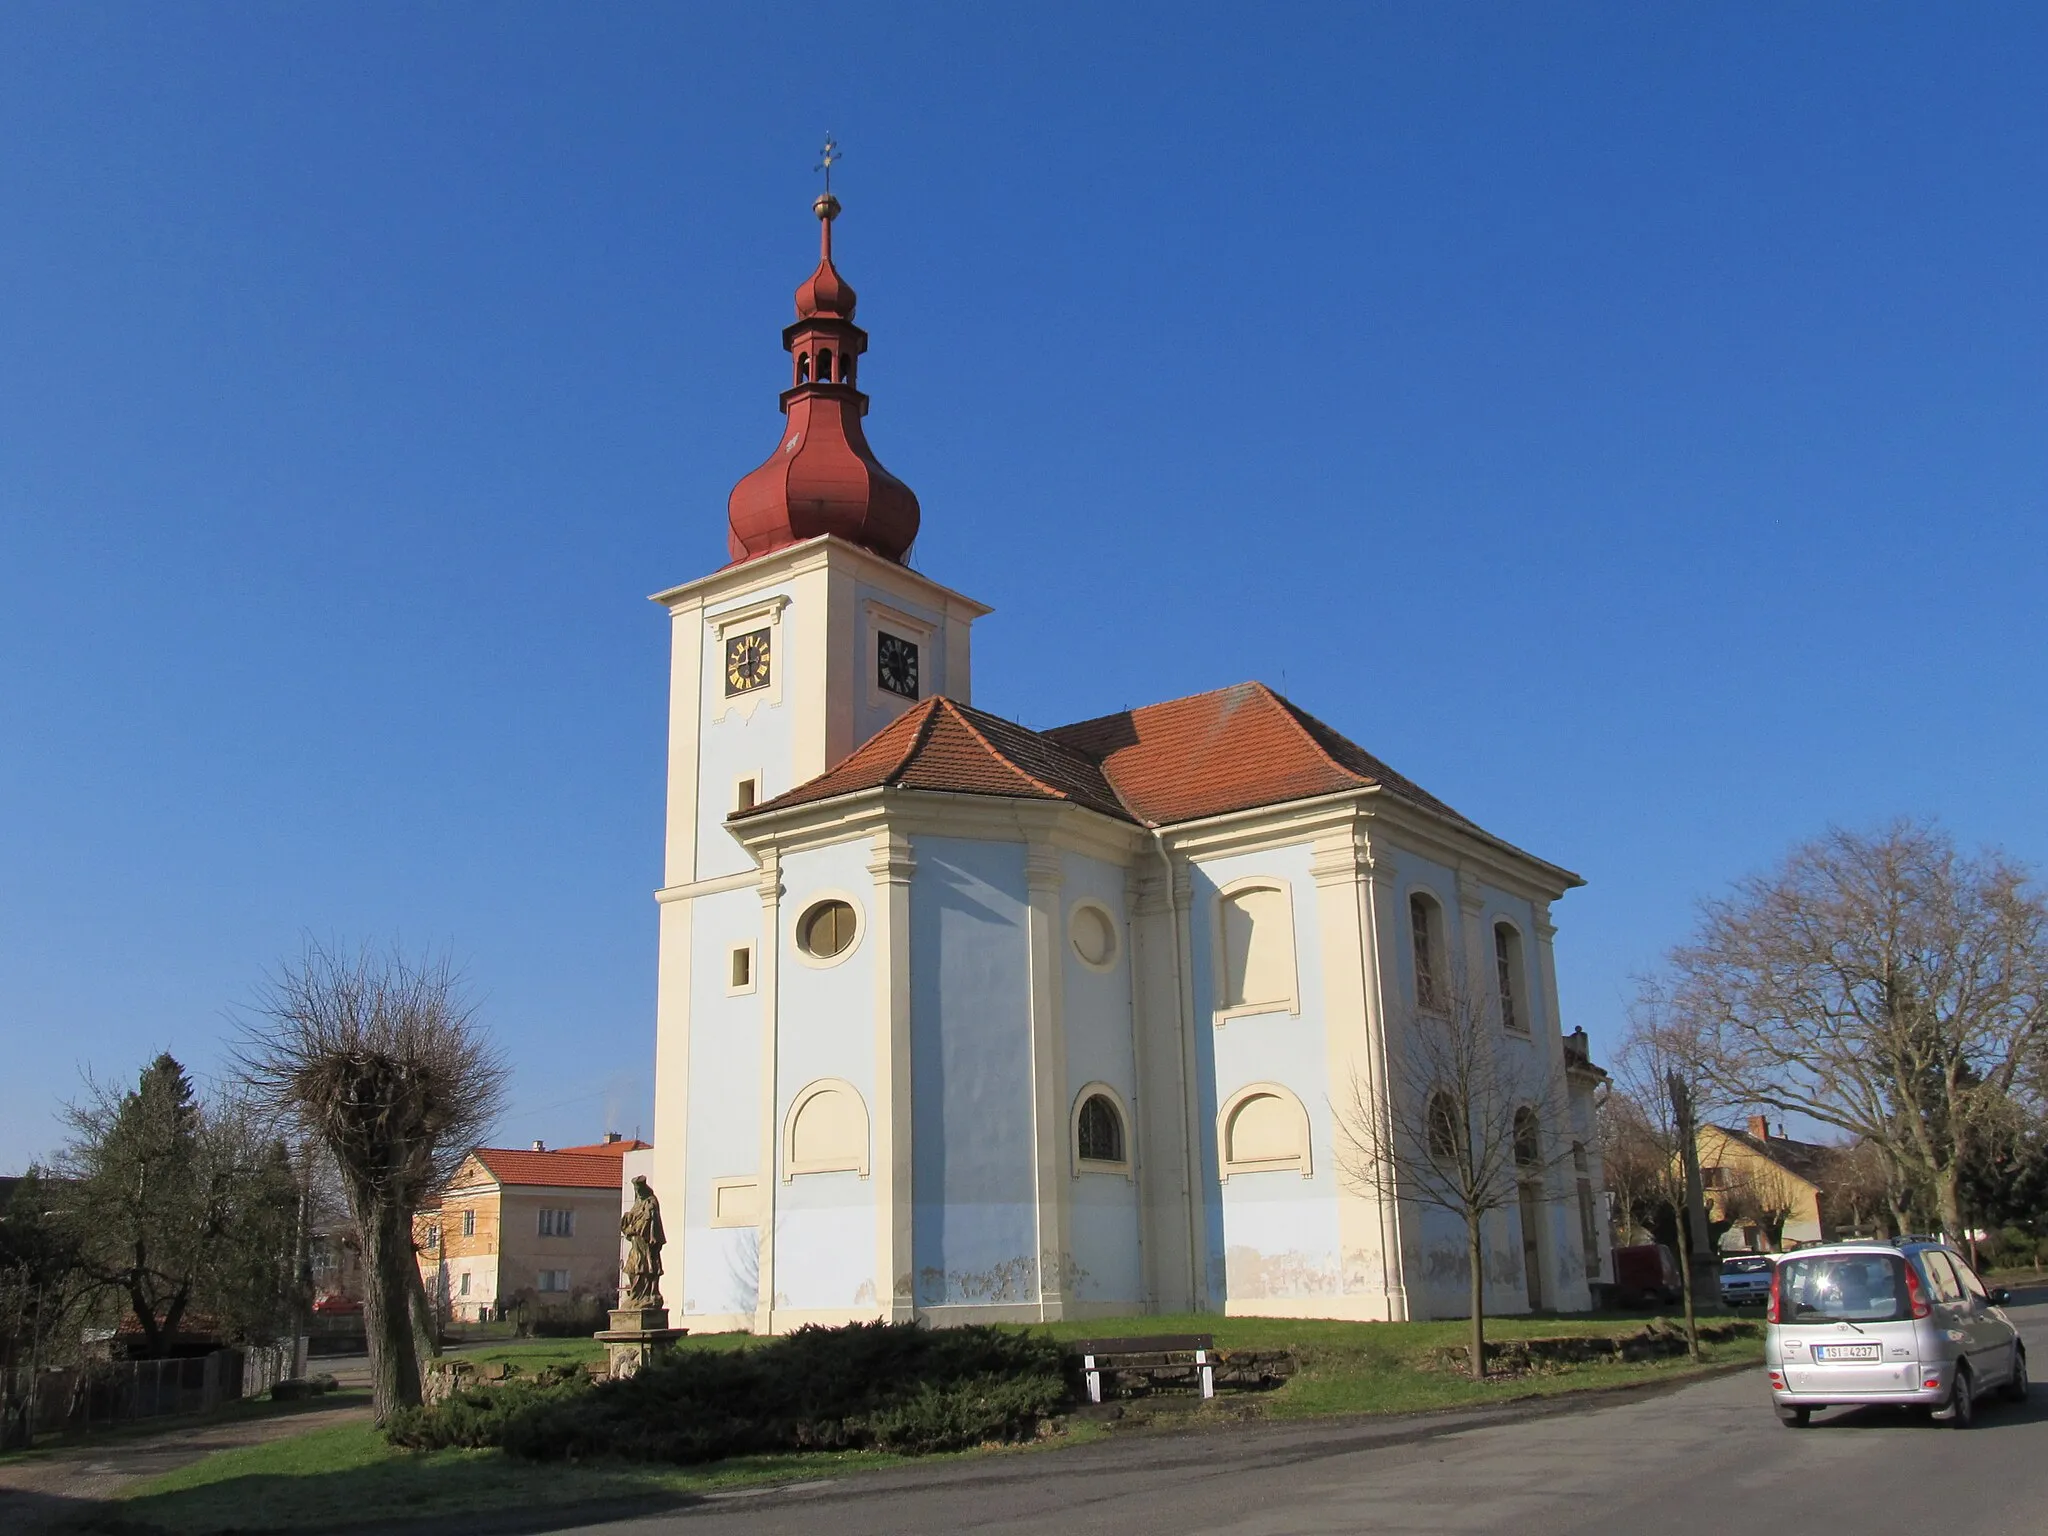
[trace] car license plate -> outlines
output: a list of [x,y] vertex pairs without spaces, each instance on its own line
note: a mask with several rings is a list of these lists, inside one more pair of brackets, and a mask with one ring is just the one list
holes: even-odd
[[1812,1353],[1817,1360],[1830,1361],[1874,1361],[1883,1358],[1879,1344],[1853,1344],[1815,1345]]

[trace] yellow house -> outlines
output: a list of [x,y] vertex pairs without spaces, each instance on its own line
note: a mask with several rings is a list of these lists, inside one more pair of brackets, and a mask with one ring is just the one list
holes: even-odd
[[476,1147],[462,1163],[435,1208],[415,1217],[415,1241],[426,1289],[456,1321],[485,1321],[502,1306],[521,1301],[544,1308],[595,1300],[608,1307],[615,1302],[619,1281],[619,1219],[624,1154],[649,1144],[608,1134],[602,1143],[554,1150],[537,1141],[528,1150]]
[[1697,1133],[1697,1151],[1709,1219],[1731,1223],[1722,1247],[1757,1252],[1775,1251],[1825,1240],[1830,1235],[1821,1183],[1829,1148],[1772,1134],[1765,1116],[1752,1115],[1745,1129],[1702,1124]]

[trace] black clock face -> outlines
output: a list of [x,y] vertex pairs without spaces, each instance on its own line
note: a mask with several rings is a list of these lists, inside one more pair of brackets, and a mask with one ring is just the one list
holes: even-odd
[[880,688],[908,699],[916,699],[919,695],[918,649],[915,644],[883,631],[878,636],[877,661],[877,681]]
[[728,638],[725,651],[726,695],[731,696],[765,686],[770,679],[770,631],[765,628]]

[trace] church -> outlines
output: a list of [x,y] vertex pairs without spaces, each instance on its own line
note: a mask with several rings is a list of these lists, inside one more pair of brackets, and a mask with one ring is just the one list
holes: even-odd
[[666,844],[660,914],[653,1182],[670,1236],[662,1297],[679,1327],[766,1332],[868,1319],[1013,1322],[1168,1313],[1401,1320],[1464,1315],[1469,1272],[1461,1218],[1343,1175],[1341,1112],[1390,1091],[1403,1033],[1450,966],[1498,981],[1498,1055],[1533,1082],[1566,1084],[1569,1109],[1515,1203],[1486,1217],[1487,1307],[1586,1309],[1602,1263],[1591,1111],[1598,1070],[1559,1021],[1550,908],[1579,878],[1490,834],[1285,697],[1253,681],[1037,732],[975,706],[972,629],[991,609],[909,567],[922,509],[867,444],[855,292],[833,263],[834,196],[819,197],[821,259],[796,292],[780,440],[728,498],[729,565],[654,597],[671,618]]

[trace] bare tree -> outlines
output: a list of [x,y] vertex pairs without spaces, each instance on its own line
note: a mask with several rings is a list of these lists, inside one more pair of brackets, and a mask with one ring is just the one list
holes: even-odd
[[1485,1368],[1485,1221],[1488,1215],[1520,1204],[1527,1186],[1543,1187],[1548,1169],[1570,1154],[1562,1085],[1553,1069],[1522,1070],[1504,1048],[1499,989],[1482,976],[1436,981],[1424,991],[1428,1004],[1412,1013],[1398,1043],[1389,1040],[1389,1081],[1382,1090],[1355,1076],[1337,1113],[1336,1159],[1341,1177],[1361,1193],[1444,1211],[1463,1221],[1469,1270],[1470,1371],[1483,1380]]
[[1742,881],[1731,896],[1704,903],[1697,937],[1673,954],[1673,1005],[1705,1044],[1704,1069],[1725,1096],[1807,1117],[1873,1144],[1894,1167],[1893,1188],[1927,1187],[1942,1227],[1959,1238],[1965,1229],[1961,1184],[1974,1141],[2005,1099],[2026,1087],[2048,1042],[2048,906],[2021,867],[1996,852],[1967,858],[1932,824],[1901,821],[1869,836],[1837,829],[1795,850],[1777,870]]
[[414,1212],[435,1195],[499,1111],[506,1071],[448,962],[361,950],[348,955],[311,943],[297,961],[285,964],[264,988],[239,1050],[245,1080],[265,1101],[296,1116],[331,1154],[363,1245],[366,1273],[365,1319],[372,1364],[374,1412],[380,1422],[396,1407],[418,1404],[422,1388],[421,1346],[414,1325],[423,1295],[412,1234]]
[[1784,1230],[1796,1205],[1796,1193],[1792,1182],[1781,1170],[1761,1162],[1753,1162],[1740,1171],[1731,1171],[1720,1195],[1722,1217],[1734,1225],[1755,1226],[1763,1237],[1768,1251],[1782,1251]]

